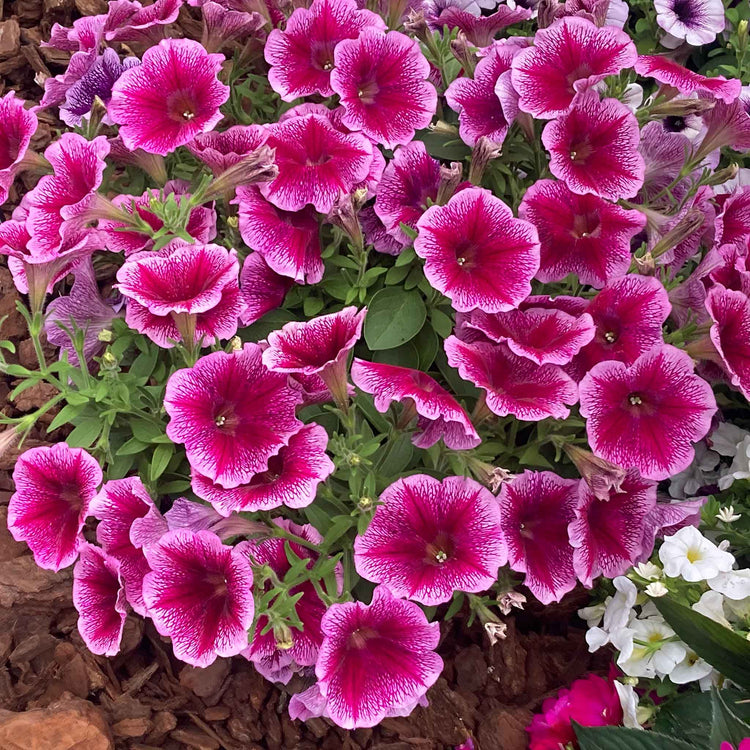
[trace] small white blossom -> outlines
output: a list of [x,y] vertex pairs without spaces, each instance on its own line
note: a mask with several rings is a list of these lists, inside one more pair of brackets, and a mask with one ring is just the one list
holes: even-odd
[[690,682],[699,681],[711,674],[713,670],[712,666],[707,663],[692,651],[688,650],[682,661],[677,664],[669,675],[669,679],[676,684],[686,684]]
[[669,593],[668,588],[660,581],[656,581],[649,584],[645,587],[645,592],[648,596],[656,598],[664,596]]
[[636,600],[638,592],[634,583],[624,576],[620,576],[612,580],[617,592],[613,597],[608,597],[605,603],[605,609],[602,626],[590,628],[586,634],[586,639],[590,652],[594,652],[611,641],[612,635],[626,627],[631,616],[631,612]]
[[716,514],[716,518],[721,521],[725,523],[731,523],[741,518],[741,514],[735,513],[732,505],[721,508],[718,514]]
[[635,572],[641,577],[646,580],[655,581],[662,577],[663,569],[649,561],[645,562],[639,563],[634,567]]
[[708,584],[711,589],[720,593],[731,600],[738,601],[750,597],[750,569],[743,569],[741,570],[733,570],[721,573],[707,581]]
[[675,640],[675,633],[660,616],[643,619],[632,618],[627,628],[612,638],[613,645],[621,651],[616,662],[627,675],[651,678],[658,676],[663,677],[669,675],[677,664],[683,660],[686,654],[686,647],[680,642]]
[[618,694],[623,713],[623,725],[628,728],[635,729],[641,729],[643,728],[637,718],[638,704],[638,696],[632,685],[627,685],[615,680],[614,686]]
[[705,591],[697,603],[692,605],[693,610],[726,627],[731,629],[731,625],[726,618],[724,611],[724,597],[718,591]]
[[724,490],[731,486],[735,481],[750,478],[750,433],[737,445],[737,451],[734,456],[732,463],[723,476],[719,478],[718,485],[721,490]]
[[722,422],[709,437],[708,441],[712,450],[723,456],[733,457],[737,454],[738,446],[750,433],[730,423]]
[[606,607],[606,603],[604,602],[580,609],[577,613],[580,618],[586,621],[587,627],[592,628],[597,626],[601,623]]
[[730,571],[734,563],[734,557],[729,553],[720,549],[706,538],[694,526],[688,526],[678,530],[675,534],[666,537],[659,551],[659,557],[664,567],[665,574],[670,577],[680,577],[689,582],[696,582],[715,577],[718,573]]
[[695,445],[695,457],[693,461],[686,469],[672,477],[668,490],[671,497],[677,499],[685,499],[694,497],[701,487],[715,483],[718,478],[718,473],[714,471],[721,460],[718,453],[708,449],[704,442]]

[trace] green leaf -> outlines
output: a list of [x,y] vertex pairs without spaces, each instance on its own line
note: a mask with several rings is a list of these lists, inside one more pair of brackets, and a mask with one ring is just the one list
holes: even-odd
[[453,330],[453,322],[447,314],[436,308],[433,308],[430,313],[430,319],[432,327],[437,334],[443,338],[450,336]]
[[728,706],[723,697],[715,687],[711,689],[712,715],[710,745],[713,749],[718,750],[723,742],[731,742],[737,749],[742,741],[750,736],[750,726],[744,721]]
[[330,525],[320,546],[324,549],[328,549],[331,545],[345,534],[356,523],[356,519],[348,515],[339,515],[334,517],[330,521]]
[[673,600],[670,596],[653,599],[657,608],[678,636],[697,654],[721,673],[746,690],[750,688],[750,642],[727,628],[697,612]]
[[152,482],[159,478],[165,471],[174,453],[174,445],[170,444],[158,444],[154,450],[149,469],[149,477]]
[[382,458],[378,466],[378,474],[382,477],[387,478],[390,482],[392,477],[398,476],[409,464],[412,458],[414,450],[411,440],[411,435],[407,433],[401,433],[394,439],[386,443]]
[[69,403],[65,406],[57,413],[47,429],[48,434],[64,424],[72,422],[81,415],[86,408],[87,402],[83,404],[74,405]]
[[66,442],[72,447],[83,448],[90,448],[98,438],[101,433],[103,422],[99,417],[89,417],[82,420],[66,438]]
[[574,723],[575,732],[581,750],[697,750],[697,746],[655,732],[617,727],[584,727]]
[[151,442],[163,436],[164,432],[154,423],[139,419],[134,419],[129,423],[134,437],[145,443]]
[[369,306],[364,325],[364,336],[367,344],[372,351],[391,349],[401,345],[410,340],[420,331],[426,318],[426,309],[421,295],[417,291],[406,292],[396,287],[386,287],[375,294]]
[[140,439],[134,437],[125,442],[117,451],[115,455],[120,456],[136,455],[144,451],[147,447],[147,445],[139,440]]

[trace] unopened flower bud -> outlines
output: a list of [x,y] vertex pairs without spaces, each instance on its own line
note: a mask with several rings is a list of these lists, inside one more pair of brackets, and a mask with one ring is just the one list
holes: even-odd
[[13,427],[9,427],[0,433],[0,457],[4,456],[10,449],[19,437],[17,429]]
[[226,222],[228,226],[234,229],[238,228],[239,222],[239,217],[236,215],[232,215],[227,217]]
[[97,339],[101,342],[108,343],[112,342],[114,337],[112,331],[108,329],[102,329],[97,335]]
[[675,98],[657,105],[650,109],[650,115],[661,118],[670,117],[684,117],[705,112],[711,109],[715,106],[715,101],[708,99],[687,98],[679,99]]
[[625,470],[618,466],[602,458],[596,456],[591,452],[569,443],[564,443],[562,448],[575,465],[582,477],[591,489],[597,499],[604,501],[609,501],[611,492],[619,493],[623,491],[621,486],[626,476]]
[[108,350],[103,353],[101,359],[101,363],[102,369],[109,370],[114,370],[118,368],[119,362],[117,357]]
[[458,129],[454,126],[442,120],[438,120],[434,125],[430,125],[429,129],[436,134],[454,137],[458,137]]
[[239,336],[233,336],[229,341],[229,351],[240,351],[243,346],[243,342]]
[[238,186],[271,181],[278,175],[278,168],[275,163],[275,150],[269,146],[263,145],[223,172],[210,183],[203,197],[207,201],[233,194]]
[[373,505],[373,499],[367,496],[362,496],[359,500],[358,505],[359,509],[365,512],[370,511]]
[[328,221],[343,230],[355,247],[361,249],[364,245],[363,236],[358,216],[358,211],[354,204],[353,198],[351,194],[340,191],[327,217]]
[[458,162],[451,162],[449,166],[440,165],[440,179],[436,201],[437,205],[445,205],[452,196],[461,181],[463,172],[462,164]]
[[704,184],[712,186],[720,185],[735,178],[739,171],[739,166],[733,163],[727,167],[721,169],[716,172],[705,181]]
[[688,211],[651,249],[651,255],[655,259],[677,246],[701,228],[705,220],[705,216],[701,210],[695,208]]
[[462,66],[466,76],[472,77],[478,61],[474,45],[470,44],[466,35],[463,31],[459,31],[456,37],[450,43],[451,51],[454,56]]
[[294,644],[291,630],[285,623],[278,623],[273,626],[273,630],[276,647],[280,650],[288,650],[292,648]]
[[645,276],[655,276],[656,272],[656,265],[654,257],[650,251],[647,251],[642,257],[634,257],[634,263],[639,274]]
[[469,181],[474,185],[479,185],[485,170],[490,161],[499,157],[501,153],[501,146],[484,135],[477,140],[472,152],[471,163],[469,173]]
[[423,42],[425,37],[429,32],[428,26],[425,15],[423,10],[411,10],[407,16],[403,24],[405,31],[418,38]]

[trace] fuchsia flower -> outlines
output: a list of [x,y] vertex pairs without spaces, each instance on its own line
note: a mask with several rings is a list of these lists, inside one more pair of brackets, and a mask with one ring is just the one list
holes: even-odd
[[430,73],[429,64],[420,50],[418,42],[396,31],[384,32],[369,27],[362,30],[357,38],[340,41],[334,52],[335,66],[330,79],[331,88],[339,96],[345,111],[341,121],[350,130],[361,131],[372,140],[389,148],[410,143],[416,131],[427,127],[436,111],[438,96],[433,85],[426,80]]
[[[201,40],[202,45],[210,52],[216,52],[233,41],[244,42],[254,32],[258,32],[267,22],[259,12],[248,12],[244,10],[234,10],[216,2],[209,1],[202,4],[201,9],[203,20],[203,32]],[[260,2],[257,7],[260,11]]]
[[481,441],[468,415],[455,398],[426,373],[405,367],[369,362],[355,358],[352,363],[351,372],[353,382],[362,390],[373,395],[376,409],[382,413],[387,412],[392,401],[402,403],[404,407],[399,422],[405,426],[413,417],[417,416],[417,432],[411,440],[419,448],[429,448],[442,438],[446,446],[454,450],[463,450],[476,447]]
[[550,154],[550,171],[559,179],[563,180],[571,191],[578,194],[591,193],[612,201],[634,196],[643,184],[645,168],[644,161],[638,150],[640,132],[637,118],[623,103],[611,98],[600,100],[598,93],[590,91],[577,96],[568,110],[546,126],[542,134],[542,142]]
[[729,375],[733,385],[737,387],[750,400],[750,300],[744,292],[727,289],[718,284],[710,288],[705,304],[712,321],[710,337],[717,351],[722,365]]
[[244,311],[240,313],[240,320],[243,326],[247,326],[263,317],[269,311],[279,307],[283,302],[288,291],[293,285],[292,280],[273,271],[262,256],[256,252],[248,254],[244,262],[240,276],[241,294],[246,307]]
[[573,101],[577,93],[586,91],[610,75],[616,75],[635,64],[637,57],[637,49],[626,32],[611,26],[598,27],[590,21],[577,17],[566,17],[535,33],[534,46],[520,52],[512,61],[512,82],[519,95],[519,108],[535,117],[551,119],[564,114]]
[[719,246],[725,244],[734,244],[741,245],[750,239],[750,186],[747,186],[728,195],[722,204],[715,221],[715,244]]
[[137,0],[110,0],[104,30],[104,36],[107,41],[131,42],[136,41],[152,45],[164,37],[164,26],[176,22],[183,0],[156,0],[150,5],[144,6]]
[[223,131],[212,131],[197,134],[193,140],[186,144],[189,151],[198,159],[209,167],[216,177],[220,174],[241,161],[266,143],[268,137],[268,133],[265,127],[260,125],[235,125]]
[[328,119],[317,115],[306,115],[289,119],[268,126],[269,134],[268,145],[276,150],[275,160],[279,173],[275,179],[259,186],[263,196],[277,207],[285,211],[298,211],[310,203],[317,211],[328,213],[341,192],[348,193],[367,177],[373,160],[373,145],[359,133],[344,133],[334,127]]
[[576,384],[559,366],[548,364],[539,366],[524,357],[516,356],[506,344],[466,343],[451,335],[444,344],[449,364],[457,369],[462,378],[486,391],[486,404],[490,411],[500,416],[511,414],[524,421],[537,421],[550,417],[563,420],[570,414],[567,406],[576,403],[578,396]]
[[263,198],[257,186],[240,186],[237,190],[237,197],[234,202],[239,203],[239,228],[242,238],[247,245],[261,255],[272,270],[299,283],[319,283],[324,275],[324,264],[321,256],[320,231],[316,213],[309,205],[297,212],[284,211]]
[[501,3],[495,12],[488,15],[475,15],[468,11],[457,6],[450,6],[441,11],[439,16],[433,22],[430,18],[430,27],[440,31],[445,25],[452,29],[457,28],[465,34],[468,40],[478,48],[484,48],[490,46],[498,33],[507,27],[531,18],[532,11],[518,4],[513,8]]
[[560,281],[569,274],[576,273],[581,283],[600,288],[609,282],[626,274],[631,264],[631,241],[645,226],[647,217],[641,212],[622,208],[590,193],[579,195],[571,191],[563,181],[539,180],[528,188],[519,207],[519,216],[533,224],[538,231],[541,249],[540,268],[536,276],[542,282]]
[[53,48],[58,50],[74,52],[79,51],[91,51],[99,48],[104,38],[104,27],[107,17],[105,13],[101,15],[85,16],[73,21],[72,27],[63,27],[58,23],[54,23],[51,28],[49,41],[42,41],[40,46]]
[[15,541],[26,541],[38,566],[48,570],[58,571],[73,564],[84,539],[81,533],[89,510],[89,505],[102,479],[102,471],[95,459],[84,450],[70,447],[65,442],[46,447],[30,448],[18,458],[13,473],[15,489],[8,506],[8,527]]
[[383,224],[387,233],[403,244],[410,243],[410,238],[400,229],[401,222],[415,230],[418,220],[426,210],[428,199],[434,201],[437,197],[440,180],[440,165],[438,161],[430,157],[424,144],[420,141],[414,141],[397,149],[385,168],[381,179],[377,187],[374,211]]
[[278,452],[302,426],[295,416],[295,409],[300,399],[298,393],[288,385],[286,376],[269,371],[262,363],[260,345],[247,343],[243,349],[232,353],[217,352],[200,358],[193,367],[179,370],[171,375],[167,384],[164,405],[171,419],[167,427],[167,434],[173,442],[184,444],[188,460],[194,470],[227,488],[232,488],[250,482],[256,474],[267,470],[269,459]]
[[78,629],[88,649],[95,654],[114,657],[119,651],[127,613],[125,594],[120,581],[120,563],[92,544],[85,543],[80,546],[80,556],[74,567],[72,595],[74,605],[79,614]]
[[269,458],[268,468],[252,477],[249,482],[228,490],[195,471],[192,475],[192,488],[196,495],[210,502],[217,511],[226,517],[233,512],[267,511],[284,505],[291,508],[305,507],[314,501],[319,484],[334,472],[334,465],[326,453],[328,436],[324,428],[311,422],[303,427],[289,438],[288,444],[280,449],[278,453]]
[[338,43],[345,39],[356,39],[363,29],[368,28],[384,31],[386,27],[382,19],[370,10],[359,9],[355,0],[313,0],[309,8],[297,7],[288,19],[284,30],[275,29],[269,34],[264,50],[265,59],[271,67],[268,76],[271,85],[285,102],[318,93],[325,97],[333,96],[330,79],[334,61],[334,50]]
[[503,484],[499,497],[502,531],[507,545],[509,565],[514,571],[526,573],[524,583],[538,600],[544,604],[560,600],[563,595],[574,588],[576,580],[573,564],[573,550],[569,543],[567,527],[574,518],[578,497],[579,480],[564,479],[551,472],[524,471],[510,482]]
[[8,191],[18,168],[27,152],[31,139],[37,128],[38,122],[36,115],[31,111],[24,108],[24,101],[16,96],[12,90],[0,99],[0,205],[7,201]]
[[225,58],[220,54],[210,54],[196,41],[185,39],[165,39],[145,52],[141,65],[127,70],[115,83],[108,111],[111,118],[121,125],[119,133],[127,147],[131,149],[141,148],[150,153],[164,155],[189,142],[198,134],[212,130],[222,117],[219,107],[229,98],[229,88],[220,82],[217,75]]
[[580,412],[587,420],[587,432],[593,452],[620,466],[636,466],[645,478],[659,480],[667,478],[685,469],[694,457],[693,443],[704,437],[709,431],[716,404],[710,385],[695,374],[691,358],[684,352],[672,346],[664,345],[656,347],[642,355],[629,367],[622,362],[606,361],[594,366],[580,383]]
[[535,228],[528,222],[514,218],[511,209],[488,190],[481,188],[467,188],[454,195],[445,206],[431,206],[417,222],[419,234],[414,243],[415,253],[425,260],[424,273],[431,285],[450,298],[453,308],[463,313],[478,308],[488,312],[503,312],[517,307],[531,292],[531,280],[539,267],[539,242]]
[[192,245],[176,240],[157,252],[139,253],[130,257],[117,272],[118,288],[127,299],[126,320],[129,326],[146,335],[159,346],[168,348],[180,340],[189,345],[198,342],[203,346],[209,346],[216,339],[229,339],[236,333],[243,306],[238,283],[239,265],[235,252],[218,245]]
[[657,24],[667,32],[668,36],[661,43],[671,48],[678,47],[683,39],[690,45],[699,46],[711,43],[719,32],[723,31],[725,24],[724,6],[721,0],[654,0]]
[[246,542],[232,547],[223,545],[216,535],[208,531],[177,530],[168,532],[156,543],[145,548],[145,554],[152,571],[144,578],[143,593],[148,613],[160,635],[171,637],[173,650],[176,657],[194,666],[205,667],[214,662],[217,657],[238,655],[247,645],[247,632],[253,622],[254,614],[252,566],[247,556]]
[[656,506],[656,483],[642,478],[637,469],[630,468],[617,489],[609,492],[607,499],[598,498],[586,482],[579,483],[579,499],[575,511],[575,519],[571,523],[568,530],[571,545],[575,550],[573,554],[573,563],[576,574],[581,582],[588,587],[593,586],[593,579],[601,575],[611,579],[623,574],[642,557],[643,552],[647,556],[651,552],[642,548],[646,519]]
[[[739,98],[729,104],[719,100],[714,100],[714,107],[702,113],[702,117],[705,133],[701,142],[696,156],[707,156],[717,149],[728,146],[737,151],[742,151],[750,148],[750,92],[745,91],[741,94]],[[702,98],[707,98],[704,94]]]
[[449,477],[441,481],[422,474],[397,480],[383,491],[377,509],[365,533],[355,538],[354,559],[357,572],[368,580],[385,585],[395,596],[408,598],[429,606],[448,602],[456,591],[475,593],[488,589],[496,580],[499,566],[505,564],[506,556],[500,525],[500,513],[495,497],[484,487],[472,479],[461,477]]
[[706,77],[694,72],[667,57],[652,55],[640,55],[634,66],[636,72],[640,75],[653,78],[660,83],[670,86],[687,95],[697,92],[710,94],[729,104],[736,100],[740,94],[742,86],[741,81],[734,79],[727,80],[724,76]]
[[374,589],[371,605],[355,602],[333,604],[324,615],[321,626],[324,636],[315,669],[321,694],[327,701],[327,712],[337,725],[346,729],[376,726],[386,715],[408,715],[416,703],[437,680],[443,667],[442,659],[434,652],[440,638],[439,623],[429,623],[417,604],[397,599],[383,585]]
[[346,371],[348,355],[361,336],[366,307],[359,311],[354,307],[347,307],[339,312],[316,317],[305,322],[291,322],[284,325],[281,330],[271,332],[268,337],[268,347],[263,353],[263,364],[272,372],[308,375],[320,375],[339,404],[348,400],[348,391]]

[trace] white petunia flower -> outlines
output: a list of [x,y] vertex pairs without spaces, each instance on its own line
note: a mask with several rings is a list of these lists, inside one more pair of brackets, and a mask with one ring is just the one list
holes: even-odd
[[734,457],[738,451],[738,447],[746,437],[750,437],[750,433],[728,422],[722,422],[711,434],[708,439],[712,450],[723,456]]
[[750,435],[747,435],[737,446],[737,450],[735,454],[731,465],[719,479],[718,485],[721,490],[725,490],[736,481],[750,478]]
[[616,594],[605,601],[605,609],[602,626],[590,628],[586,634],[586,639],[590,652],[594,652],[611,641],[611,636],[626,627],[631,616],[632,609],[635,604],[638,591],[634,583],[624,576],[620,576],[612,580],[616,590]]
[[699,681],[711,674],[714,668],[692,651],[688,650],[683,660],[676,665],[669,675],[669,679],[676,684],[686,684],[690,682]]
[[624,684],[615,679],[614,684],[619,698],[623,713],[623,724],[626,728],[639,729],[643,729],[637,718],[638,702],[638,696],[633,686]]
[[626,630],[621,631],[612,640],[613,645],[621,651],[616,663],[627,675],[652,678],[657,676],[662,677],[669,675],[678,663],[682,661],[686,654],[685,644],[674,640],[677,636],[661,617],[653,617],[642,620],[635,618],[631,620]]
[[728,552],[721,550],[706,538],[694,526],[688,526],[678,530],[675,534],[666,537],[659,551],[659,557],[664,567],[665,574],[670,577],[680,577],[689,582],[695,582],[713,578],[721,572],[727,572],[732,569],[734,562],[734,557]]
[[741,570],[733,570],[721,573],[707,581],[708,585],[711,589],[720,593],[732,600],[738,601],[750,597],[750,569],[743,569]]
[[604,602],[580,609],[577,613],[580,618],[586,621],[588,628],[593,628],[598,626],[601,622],[606,609],[606,602]]
[[691,606],[693,610],[726,627],[731,629],[731,625],[726,618],[724,611],[724,598],[722,594],[716,591],[709,590],[703,593],[699,601]]

